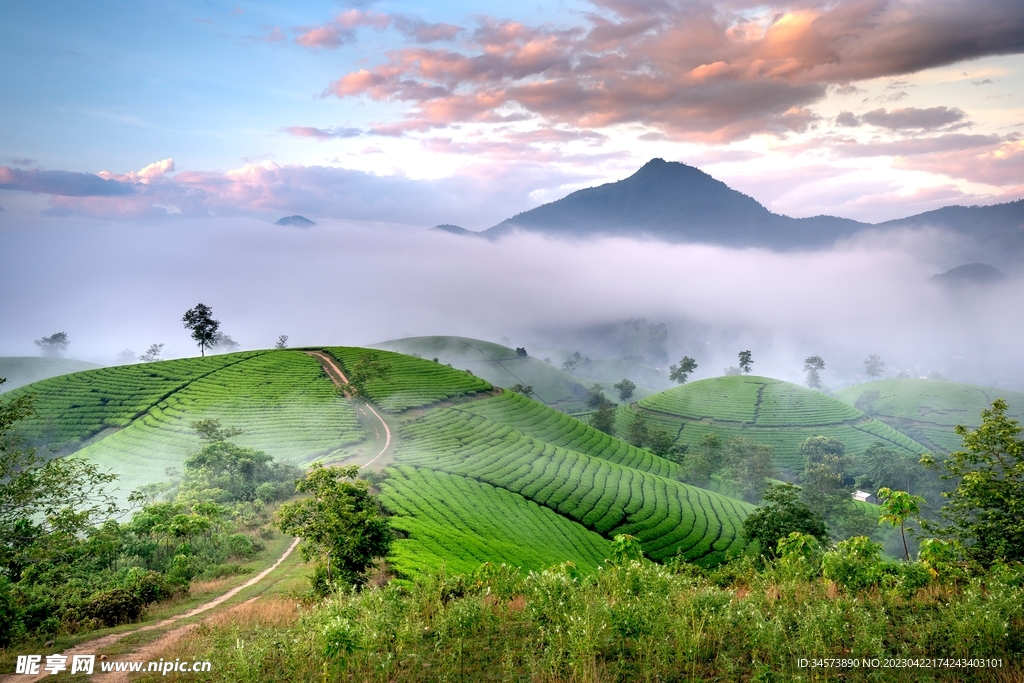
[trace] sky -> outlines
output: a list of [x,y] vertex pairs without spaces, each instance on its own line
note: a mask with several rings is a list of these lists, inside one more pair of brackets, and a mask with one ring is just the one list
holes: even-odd
[[[741,348],[752,348],[764,374],[799,381],[803,357],[825,355],[834,381],[850,381],[866,354],[878,352],[896,369],[1024,388],[1020,322],[1004,308],[1024,295],[1020,274],[985,292],[951,293],[928,283],[928,277],[963,262],[964,244],[932,230],[865,233],[818,252],[790,253],[604,238],[575,242],[519,233],[492,243],[424,230],[442,222],[479,230],[580,188],[627,177],[653,157],[693,164],[779,213],[795,216],[830,214],[876,223],[952,204],[991,204],[1024,198],[1024,3],[1001,0],[748,3],[658,0],[533,3],[490,3],[322,2],[16,3],[4,7],[0,35],[0,356],[35,355],[33,340],[60,330],[70,334],[72,357],[110,364],[120,351],[164,342],[166,358],[197,353],[179,319],[187,308],[204,301],[243,348],[267,348],[283,333],[294,344],[366,344],[400,336],[455,334],[536,346],[574,345],[589,353],[586,332],[638,318],[669,324],[668,356],[697,355],[704,373],[719,374]],[[296,213],[317,221],[314,227],[275,226],[273,221]]]
[[1024,197],[1024,4],[1015,1],[813,0],[773,3],[658,0],[488,4],[391,2],[334,3],[320,0],[288,3],[155,2],[19,3],[5,7],[0,29],[0,65],[5,93],[0,105],[0,203],[8,217],[88,218],[118,221],[243,216],[268,220],[296,212],[317,219],[367,220],[421,226],[450,222],[477,230],[583,187],[628,176],[653,156],[693,164],[778,212],[796,216],[832,214],[875,223],[951,204],[990,204]]

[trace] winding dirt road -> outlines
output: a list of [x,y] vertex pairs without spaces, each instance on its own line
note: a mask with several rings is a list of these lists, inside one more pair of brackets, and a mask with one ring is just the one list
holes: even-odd
[[[301,541],[296,537],[288,548],[272,565],[244,583],[207,602],[188,611],[132,630],[108,635],[81,643],[60,653],[67,656],[69,662],[72,655],[79,654],[94,654],[130,635],[164,628],[178,621],[198,615],[215,608],[263,579],[280,566],[289,556]],[[199,624],[193,623],[172,630],[162,635],[158,640],[127,653],[117,655],[111,658],[119,661],[137,660],[146,653],[157,651]],[[23,683],[47,679],[51,674],[44,672],[38,675],[12,674],[0,677],[0,683]],[[96,661],[96,673],[92,680],[112,683],[127,680],[127,674],[122,672],[105,674],[99,674],[99,661]]]
[[[328,375],[336,386],[341,387],[348,383],[348,379],[332,357],[321,351],[306,351],[307,355],[317,358]],[[373,414],[383,427],[385,436],[385,442],[383,447],[377,455],[360,467],[368,467],[385,453],[390,446],[392,438],[390,429],[385,421],[369,402],[364,402],[363,405]]]

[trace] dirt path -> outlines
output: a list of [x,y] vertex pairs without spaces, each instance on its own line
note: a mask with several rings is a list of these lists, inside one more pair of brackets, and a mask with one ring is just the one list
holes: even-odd
[[[348,383],[348,379],[333,359],[325,353],[318,351],[306,351],[307,354],[318,359],[326,372],[336,386],[340,387]],[[374,416],[380,423],[384,430],[385,438],[385,442],[383,447],[377,455],[360,467],[368,467],[385,453],[390,446],[391,442],[391,432],[388,425],[385,421],[369,402],[362,403]]]
[[[256,584],[272,572],[285,561],[300,542],[300,538],[295,538],[285,552],[269,567],[248,581],[205,603],[187,612],[164,619],[158,622],[127,631],[109,635],[81,643],[60,653],[69,657],[76,654],[94,654],[130,635],[164,628],[178,621],[192,617],[213,609],[235,596],[243,590]],[[189,624],[170,631],[153,643],[144,646],[132,652],[118,655],[112,658],[120,661],[127,660],[138,660],[143,653],[157,651],[152,648],[158,644],[165,646],[196,626],[198,624]],[[26,675],[13,674],[0,677],[0,683],[24,683],[42,680],[52,675],[45,672],[33,677]],[[127,680],[125,673],[112,673],[104,675],[99,674],[92,680],[107,681],[118,681]],[[99,671],[99,661],[96,661],[96,671]]]

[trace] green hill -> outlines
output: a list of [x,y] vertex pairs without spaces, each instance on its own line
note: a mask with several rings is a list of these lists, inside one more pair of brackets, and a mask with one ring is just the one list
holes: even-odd
[[[444,563],[459,571],[474,569],[483,560],[535,569],[567,560],[582,568],[595,568],[608,556],[607,540],[619,533],[635,534],[650,557],[662,560],[679,554],[700,564],[713,564],[745,548],[739,529],[751,505],[679,482],[679,466],[590,427],[576,419],[517,393],[496,391],[487,380],[434,361],[381,350],[376,352],[391,368],[389,377],[367,383],[367,398],[383,412],[395,438],[381,498],[395,514],[395,526],[405,534],[396,544],[392,564],[406,575]],[[282,460],[303,464],[319,459],[343,459],[364,437],[355,402],[339,394],[315,358],[300,350],[248,352],[100,369],[48,379],[14,391],[36,393],[38,416],[24,425],[23,434],[37,444],[90,460],[121,475],[122,492],[166,478],[165,468],[178,468],[199,443],[188,425],[199,418],[216,418],[243,431],[237,443],[257,447]],[[324,348],[347,373],[370,350],[346,347]]]
[[[597,383],[613,401],[617,399],[612,384],[622,379],[623,375],[612,381],[595,379],[582,379],[572,376],[551,364],[530,356],[518,356],[515,349],[484,341],[469,338],[448,336],[431,336],[400,339],[378,343],[373,347],[418,356],[427,359],[437,358],[441,363],[467,370],[495,385],[508,388],[518,384],[533,387],[535,399],[567,413],[579,413],[588,411],[585,401],[588,388]],[[639,386],[636,395],[640,397],[654,393]]]
[[916,379],[892,379],[871,382],[845,388],[835,393],[837,397],[911,437],[933,450],[947,454],[961,447],[962,439],[953,431],[956,424],[976,428],[980,423],[980,413],[999,397],[1005,399],[1009,406],[1008,415],[1024,422],[1024,393],[993,388],[938,380]]
[[0,357],[0,378],[6,378],[6,382],[0,385],[0,391],[9,391],[28,384],[52,377],[103,367],[89,362],[63,358],[41,357]]
[[333,456],[341,449],[365,438],[351,403],[339,397],[317,361],[299,350],[246,352],[99,369],[43,380],[10,393],[34,392],[38,416],[26,422],[21,432],[31,443],[91,460],[119,474],[122,494],[138,486],[166,479],[166,468],[180,468],[186,456],[198,448],[199,441],[188,425],[195,420],[214,417],[245,432],[235,439],[239,444],[259,448],[281,460],[300,463]]
[[775,379],[755,376],[730,376],[697,381],[647,397],[630,406],[621,406],[617,414],[617,432],[625,435],[635,410],[645,411],[651,424],[661,426],[680,443],[695,444],[707,433],[715,433],[724,438],[740,436],[775,447],[777,465],[792,471],[802,470],[803,463],[798,451],[799,445],[809,437],[821,435],[837,438],[851,453],[860,453],[876,442],[885,442],[890,448],[915,454],[926,452],[928,448],[850,405],[819,392]]

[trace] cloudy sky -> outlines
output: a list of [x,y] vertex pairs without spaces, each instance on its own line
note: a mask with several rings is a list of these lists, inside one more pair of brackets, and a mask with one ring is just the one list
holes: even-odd
[[315,219],[359,220],[422,226],[448,221],[476,230],[579,188],[629,175],[652,156],[691,163],[778,211],[797,216],[826,213],[875,222],[952,204],[994,203],[1024,197],[1024,4],[1017,0],[802,0],[774,3],[657,0],[536,3],[508,2],[213,2],[8,3],[0,27],[0,65],[4,86],[0,119],[0,224],[20,220],[177,220],[210,216],[270,219],[297,212]]

